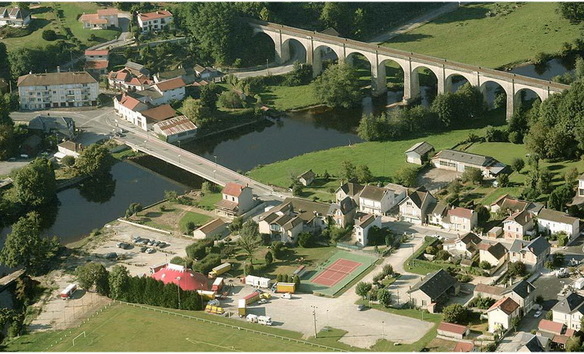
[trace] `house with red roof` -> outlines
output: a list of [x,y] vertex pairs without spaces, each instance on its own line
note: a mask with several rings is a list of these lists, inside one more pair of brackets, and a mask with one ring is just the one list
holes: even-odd
[[114,8],[110,8],[106,9],[100,9],[94,14],[83,14],[79,17],[79,21],[83,23],[83,29],[106,29],[112,27],[119,27],[119,22],[118,17],[119,11]]
[[208,278],[204,275],[193,271],[183,266],[170,263],[157,269],[151,276],[154,279],[161,281],[165,284],[173,283],[180,287],[183,291],[190,291],[209,290]]
[[512,323],[513,319],[519,317],[521,308],[519,304],[509,297],[505,296],[496,302],[487,310],[488,322],[488,332],[494,333],[498,331],[502,331],[504,332],[512,327]]
[[88,72],[93,75],[98,75],[107,74],[107,71],[109,63],[109,50],[105,49],[106,50],[85,50],[85,62],[84,69]]
[[443,225],[446,229],[454,231],[470,232],[477,226],[477,222],[478,218],[477,214],[474,210],[460,207],[455,207],[447,210],[447,218],[443,221]]
[[170,11],[164,10],[158,10],[158,11],[146,13],[139,13],[137,17],[139,27],[143,33],[147,33],[151,31],[157,31],[165,30],[169,25],[173,23],[173,15]]
[[253,207],[255,203],[253,197],[252,190],[250,187],[231,182],[228,182],[222,190],[222,198],[216,205],[218,213],[231,217],[242,215]]
[[564,349],[567,341],[575,334],[575,330],[569,328],[563,323],[551,321],[552,320],[542,319],[538,325],[538,329],[537,334],[544,337],[550,338],[553,344],[560,349]]
[[441,322],[438,327],[437,330],[438,335],[459,339],[464,339],[462,338],[470,333],[470,329],[466,326],[447,322]]

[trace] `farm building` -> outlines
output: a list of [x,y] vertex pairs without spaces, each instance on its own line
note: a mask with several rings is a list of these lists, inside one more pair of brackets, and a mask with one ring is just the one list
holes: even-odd
[[409,149],[405,152],[406,156],[406,162],[411,163],[422,165],[428,160],[428,155],[435,151],[434,147],[430,144],[424,141],[423,141],[414,145]]

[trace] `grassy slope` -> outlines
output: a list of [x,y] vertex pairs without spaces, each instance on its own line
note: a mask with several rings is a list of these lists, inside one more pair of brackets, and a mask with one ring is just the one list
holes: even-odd
[[579,37],[579,26],[570,24],[567,20],[561,18],[555,11],[557,4],[552,2],[548,3],[525,3],[506,16],[486,17],[486,13],[495,8],[496,3],[477,3],[465,5],[458,10],[441,17],[408,33],[395,37],[383,45],[393,48],[416,52],[465,63],[495,68],[510,63],[527,61],[535,56],[537,52],[555,53],[559,51],[563,42],[570,42]]
[[265,92],[260,93],[263,102],[269,106],[279,110],[288,110],[311,106],[321,103],[315,96],[314,88],[314,84],[312,84],[291,87],[281,86],[271,86],[267,87]]
[[[217,325],[123,305],[114,305],[78,328],[71,331],[53,331],[23,336],[8,345],[7,351],[46,351],[50,345],[55,344],[48,350],[53,351],[156,351],[160,352],[173,351],[273,351],[293,351],[297,352],[323,350],[309,345],[251,333]],[[300,333],[293,332],[224,318],[199,312],[181,311],[189,315],[227,323],[300,340]],[[338,342],[315,340],[323,344],[347,349],[348,347]],[[73,348],[71,339],[85,330],[87,336],[76,338],[76,343]]]
[[195,223],[195,225],[201,226],[211,220],[211,217],[201,214],[193,212],[188,211],[181,219],[179,222],[180,227],[181,231],[186,229],[186,224],[191,221]]

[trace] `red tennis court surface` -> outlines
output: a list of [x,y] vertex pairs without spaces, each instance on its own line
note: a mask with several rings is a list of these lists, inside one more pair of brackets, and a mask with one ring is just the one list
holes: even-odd
[[357,268],[363,264],[361,263],[344,259],[338,259],[333,263],[326,269],[321,272],[318,276],[311,280],[311,282],[329,287],[333,286],[341,280],[351,273]]

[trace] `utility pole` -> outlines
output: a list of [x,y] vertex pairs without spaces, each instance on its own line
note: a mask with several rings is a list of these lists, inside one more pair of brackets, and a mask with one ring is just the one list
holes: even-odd
[[315,338],[317,338],[317,324],[316,315],[316,311],[315,311],[317,307],[315,306],[311,306],[313,310],[313,316],[314,328]]

